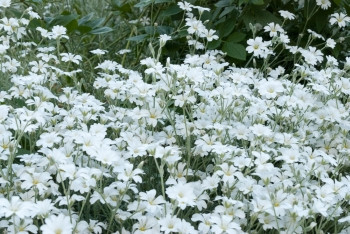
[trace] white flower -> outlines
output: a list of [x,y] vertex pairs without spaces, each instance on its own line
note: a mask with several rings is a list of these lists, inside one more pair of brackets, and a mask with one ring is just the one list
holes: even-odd
[[280,10],[279,12],[281,16],[285,19],[293,20],[295,17],[295,15],[294,14],[289,12],[289,11]]
[[199,6],[192,6],[197,9],[199,13],[199,15],[202,15],[204,11],[208,11],[209,13],[210,9],[211,8],[206,8]]
[[6,53],[6,50],[10,48],[9,47],[8,45],[0,44],[0,53],[1,55]]
[[10,201],[4,198],[0,198],[0,217],[9,217],[14,215],[17,216],[22,219],[25,217],[29,217],[31,216],[31,212],[29,212],[30,207],[30,203],[26,202],[24,202],[17,196],[12,196]]
[[183,2],[179,2],[178,5],[181,9],[185,11],[190,12],[192,11],[192,7],[194,7],[193,5],[185,1]]
[[250,132],[250,131],[247,126],[241,123],[236,123],[233,128],[229,130],[230,134],[231,134],[238,139],[241,139],[248,140],[248,139]]
[[117,68],[118,64],[116,62],[108,60],[105,60],[104,62],[97,64],[99,65],[95,67],[96,69],[98,68],[108,71],[106,70],[113,71]]
[[36,145],[39,146],[51,148],[55,143],[59,143],[61,139],[56,132],[53,132],[49,133],[45,133],[41,134],[40,138],[37,142]]
[[116,54],[121,55],[128,53],[132,52],[131,51],[130,49],[121,49],[123,50],[118,50],[120,51],[116,52]]
[[333,39],[329,38],[326,40],[326,46],[333,49],[334,48],[335,48],[336,43]]
[[259,136],[263,136],[267,137],[271,135],[272,134],[272,130],[267,126],[265,126],[261,124],[255,124],[249,128],[253,133],[254,135]]
[[154,213],[155,212],[159,209],[160,206],[158,205],[165,203],[165,201],[162,196],[160,196],[156,197],[156,190],[154,189],[151,190],[146,192],[140,192],[140,200],[145,201],[144,203],[146,204],[148,212],[150,213]]
[[206,37],[207,41],[210,41],[217,40],[219,37],[213,33],[217,32],[216,31],[211,29],[209,30],[205,29],[203,32],[203,35],[200,37]]
[[282,160],[287,163],[295,163],[299,161],[300,155],[299,151],[297,149],[289,148],[282,148],[280,151],[282,155],[278,157],[276,157],[276,160]]
[[170,40],[171,40],[171,36],[170,36],[166,34],[161,34],[159,40],[160,38],[160,47],[163,47],[169,39]]
[[259,90],[260,95],[264,96],[267,98],[274,98],[280,93],[284,91],[284,87],[283,87],[281,82],[277,80],[271,80],[265,81],[267,80],[263,80],[259,82],[258,92]]
[[0,20],[4,23],[2,24],[0,24],[0,28],[2,28],[10,34],[11,34],[19,27],[19,23],[17,19],[13,18],[7,19],[9,18],[5,17]]
[[58,216],[52,215],[49,217],[45,219],[45,224],[41,226],[41,229],[42,233],[49,234],[58,234],[56,233],[65,234],[71,234],[73,230],[73,226],[70,221],[70,218],[67,216],[62,215],[64,214],[59,214]]
[[25,189],[29,189],[33,187],[37,188],[39,192],[40,195],[44,194],[47,189],[48,189],[46,185],[48,184],[48,182],[51,178],[50,174],[48,172],[36,173],[35,172],[31,174],[27,173],[25,173],[20,176],[21,182],[22,180],[21,187],[21,188]]
[[339,64],[337,60],[337,59],[330,55],[327,55],[326,57],[327,61],[327,65],[334,66],[338,66]]
[[178,202],[178,206],[183,210],[188,206],[194,206],[196,197],[194,193],[193,188],[190,183],[185,183],[179,182],[181,183],[175,184],[174,186],[166,188],[166,192],[169,198],[177,201]]
[[318,38],[324,40],[326,39],[321,35],[317,33],[310,29],[306,30],[311,34],[313,38]]
[[151,216],[150,217],[146,216],[142,216],[138,218],[138,222],[137,223],[133,225],[133,233],[136,234],[140,234],[145,233],[149,234],[154,233],[160,233],[159,230],[158,220]]
[[3,72],[8,71],[12,73],[18,72],[17,71],[18,69],[17,68],[21,66],[21,63],[15,59],[8,58],[8,61],[2,64],[2,70]]
[[211,222],[213,223],[212,227],[212,231],[215,233],[242,233],[240,225],[234,221],[234,219],[229,215],[216,215],[211,218]]
[[316,4],[322,8],[324,10],[328,9],[331,5],[331,2],[328,0],[316,0]]
[[9,110],[10,109],[9,106],[5,105],[0,105],[0,123],[2,122],[7,118]]
[[269,41],[265,42],[263,41],[262,37],[257,37],[254,39],[250,39],[247,41],[248,47],[245,49],[249,52],[247,53],[253,53],[253,55],[257,57],[261,57],[265,58],[270,53],[268,47],[266,47],[270,45],[270,43]]
[[68,39],[69,38],[66,34],[67,29],[63,26],[59,25],[55,25],[52,29],[51,38],[54,39],[64,38]]
[[318,61],[319,62],[322,62],[323,60],[323,55],[321,51],[316,49],[315,47],[311,47],[310,45],[309,50],[301,49],[301,53],[307,63],[311,65],[316,65]]
[[195,18],[186,18],[186,24],[189,28],[187,30],[189,34],[194,34],[199,35],[199,36],[204,34],[206,29],[202,22],[203,21],[198,20]]
[[64,62],[72,62],[76,64],[77,64],[81,63],[79,62],[82,61],[82,57],[79,55],[75,55],[71,53],[61,53],[60,55],[63,57],[60,59]]
[[55,212],[55,214],[58,210],[54,205],[54,204],[51,199],[46,199],[42,201],[37,201],[31,208],[35,213],[36,216],[41,218],[48,217],[49,214]]
[[329,21],[332,26],[333,24],[337,23],[340,28],[345,27],[348,22],[350,22],[350,17],[349,17],[343,13],[336,13],[332,14],[330,19]]
[[11,0],[0,0],[0,7],[2,7],[6,8],[10,7],[11,3]]
[[31,10],[33,9],[31,7],[27,9],[28,11],[29,16],[30,14],[30,19],[40,19],[41,18],[39,14]]
[[91,50],[90,53],[98,55],[103,55],[109,51],[98,49],[94,49],[96,50]]
[[288,44],[290,41],[289,37],[288,36],[288,35],[281,33],[279,37],[280,42],[282,42],[284,44]]
[[175,216],[173,216],[173,217],[168,214],[167,216],[163,218],[158,221],[161,226],[161,231],[162,231],[166,234],[170,233],[174,233],[178,232],[178,227],[181,223],[181,220]]
[[272,22],[273,23],[269,23],[266,27],[265,25],[264,30],[265,32],[269,32],[270,37],[273,37],[278,35],[278,32],[283,33],[284,31],[280,25],[278,24],[276,24]]

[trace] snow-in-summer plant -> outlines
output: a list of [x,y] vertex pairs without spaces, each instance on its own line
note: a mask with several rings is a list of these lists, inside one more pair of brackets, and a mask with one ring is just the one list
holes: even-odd
[[[100,56],[100,63],[93,64],[90,72],[94,74],[93,93],[84,93],[77,75],[81,72],[79,65],[86,59],[62,48],[60,41],[70,39],[64,26],[57,25],[50,29],[38,27],[35,31],[25,30],[31,19],[39,16],[27,8],[20,17],[10,16],[10,8],[17,4],[0,0],[1,13],[1,79],[12,83],[10,88],[0,87],[0,230],[9,233],[244,233],[350,233],[350,218],[349,214],[350,186],[349,164],[350,146],[349,130],[350,58],[340,61],[323,54],[322,49],[336,45],[337,38],[325,38],[309,29],[310,39],[305,47],[290,44],[287,33],[280,24],[268,23],[260,34],[252,27],[254,37],[247,40],[247,52],[252,56],[245,68],[230,66],[224,59],[225,54],[216,50],[206,50],[207,43],[218,38],[214,30],[207,28],[201,20],[202,13],[208,10],[183,1],[177,4],[184,12],[191,54],[187,55],[182,64],[173,64],[169,58],[164,65],[159,60],[164,46],[172,37],[166,34],[160,35],[158,48],[150,45],[152,56],[139,61],[144,67],[143,73],[130,69],[126,69],[117,62],[102,59],[107,50],[97,48],[90,53]],[[288,74],[282,66],[271,67],[281,47],[294,57],[295,65]],[[329,24],[342,30],[349,25],[349,18],[343,11],[329,15]],[[294,20],[294,14],[284,10],[280,12],[282,20]],[[74,81],[74,87],[65,87],[61,85],[68,76]],[[250,61],[261,60],[262,67],[250,67]],[[329,1],[316,1],[322,10],[327,8]],[[31,39],[33,35],[40,36],[40,43],[36,44]],[[323,40],[323,44],[313,44],[316,37]]]

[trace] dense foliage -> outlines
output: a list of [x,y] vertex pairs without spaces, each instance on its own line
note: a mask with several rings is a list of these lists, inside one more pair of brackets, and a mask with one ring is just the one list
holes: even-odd
[[317,0],[313,1],[233,0],[177,2],[168,0],[121,1],[48,1],[40,0],[22,1],[0,0],[0,54],[1,66],[0,99],[0,230],[9,233],[279,233],[350,233],[349,203],[350,199],[350,102],[349,8],[346,1]]

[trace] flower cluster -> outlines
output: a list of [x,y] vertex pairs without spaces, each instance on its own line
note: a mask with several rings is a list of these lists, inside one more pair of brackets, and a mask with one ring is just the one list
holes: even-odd
[[[243,68],[231,66],[223,60],[224,53],[215,50],[187,55],[182,64],[160,63],[159,55],[139,61],[145,68],[143,73],[125,68],[117,62],[103,59],[106,50],[98,49],[90,51],[102,60],[94,66],[94,93],[86,93],[79,89],[79,65],[85,61],[81,56],[69,52],[63,53],[50,42],[68,38],[64,26],[54,26],[51,31],[37,28],[46,46],[37,47],[32,43],[24,44],[20,38],[29,40],[24,29],[28,22],[24,16],[20,19],[3,19],[0,28],[4,39],[0,47],[3,51],[23,49],[20,53],[0,56],[2,72],[11,82],[11,88],[0,91],[0,229],[12,233],[169,233],[250,233],[254,230],[275,231],[283,233],[326,232],[336,231],[347,234],[350,230],[349,206],[350,194],[349,156],[350,152],[350,102],[350,57],[342,62],[323,54],[320,48],[310,45],[306,49],[289,45],[287,34],[280,25],[271,22],[264,29],[272,39],[265,42],[261,36],[248,40],[247,51],[257,58],[269,58],[280,42],[294,55],[299,56],[291,72],[287,73],[283,67]],[[187,28],[196,49],[201,49],[199,38],[209,41],[216,39],[215,31],[208,29],[192,12],[197,10],[199,15],[208,10],[182,1],[178,6],[185,11]],[[60,83],[68,77],[75,82],[76,87],[61,87]],[[162,48],[171,37],[162,34],[159,40]],[[281,16],[292,21],[294,14],[282,10]],[[11,1],[0,1],[0,7],[10,7]],[[316,1],[323,9],[328,7],[328,1]],[[331,47],[335,42],[328,38],[323,44]],[[331,15],[330,23],[334,24],[332,19],[341,15]],[[342,22],[348,22],[347,16],[342,16]]]

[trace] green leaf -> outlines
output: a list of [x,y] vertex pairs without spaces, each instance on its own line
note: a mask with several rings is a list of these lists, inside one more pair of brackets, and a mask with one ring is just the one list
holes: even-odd
[[233,30],[235,26],[236,20],[234,18],[230,18],[221,23],[217,26],[217,30],[220,38],[223,38],[229,35]]
[[118,11],[125,14],[131,12],[132,10],[132,6],[128,1],[120,0],[113,0],[111,6],[112,4],[112,10],[114,11]]
[[78,22],[77,20],[73,20],[65,26],[67,28],[67,32],[68,34],[72,32],[78,28]]
[[77,30],[82,34],[84,34],[89,32],[93,29],[92,28],[88,26],[81,25],[77,27]]
[[34,29],[33,30],[37,28],[38,27],[43,27],[42,21],[38,19],[32,19],[29,23],[27,27],[30,29]]
[[20,155],[29,154],[32,152],[30,150],[22,148],[19,148],[16,155]]
[[113,29],[109,27],[100,27],[95,29],[94,29],[89,32],[91,34],[102,34],[107,33],[113,31]]
[[277,23],[281,25],[282,24],[281,20],[270,12],[260,8],[262,7],[254,7],[252,11],[250,12],[249,12],[243,16],[243,20],[245,24],[247,29],[249,29],[249,23],[256,24],[254,23],[258,23],[262,25],[263,26],[267,25],[269,23],[273,22]]
[[160,17],[163,17],[175,15],[183,11],[182,10],[181,7],[180,9],[178,5],[172,5],[170,6],[166,9],[162,11],[161,10]]
[[235,59],[244,60],[242,61],[246,60],[246,50],[244,46],[240,44],[232,42],[225,42],[223,46],[222,51],[227,53],[227,55]]
[[38,4],[42,4],[43,3],[42,0],[30,0],[31,3]]
[[98,27],[102,25],[105,19],[103,18],[98,18],[93,20],[92,20],[86,23],[85,25],[90,27],[93,28],[93,29]]
[[177,38],[182,38],[187,36],[188,34],[187,30],[185,29],[181,29],[183,30],[178,31],[177,36]]
[[154,4],[155,2],[155,4],[166,3],[171,3],[174,1],[170,0],[155,0]]
[[155,34],[156,30],[156,27],[154,26],[145,26],[144,29],[147,34],[151,35]]
[[343,47],[338,44],[337,43],[335,47],[332,51],[332,53],[336,59],[338,57],[342,49],[342,48]]
[[220,1],[215,4],[215,5],[217,8],[221,8],[226,7],[231,5],[233,3],[229,0],[220,0]]
[[161,34],[168,34],[168,35],[172,33],[174,30],[174,28],[173,27],[165,26],[158,26],[157,29],[158,33]]
[[210,50],[217,49],[220,45],[222,42],[221,40],[214,40],[208,43],[208,49]]
[[92,19],[94,14],[92,13],[89,14],[79,19],[78,22],[79,25],[82,25],[86,23]]
[[220,18],[221,18],[226,15],[232,12],[236,7],[234,6],[229,6],[231,7],[226,7],[222,12],[219,17]]
[[333,0],[333,1],[336,5],[341,6],[342,4],[342,0]]
[[264,4],[264,0],[252,0],[252,3],[255,5],[263,5]]
[[211,19],[209,19],[213,22],[216,18],[217,17],[218,17],[221,11],[221,8],[216,8],[214,12],[211,13]]
[[65,26],[71,22],[72,21],[78,18],[78,15],[74,14],[69,14],[71,15],[59,15],[53,18],[52,20],[48,21],[48,22],[50,26],[59,25]]
[[246,36],[246,34],[239,32],[233,32],[227,39],[227,41],[232,42],[236,42],[234,43],[240,42],[244,40]]
[[143,0],[139,1],[139,3],[135,4],[134,7],[141,8],[143,8],[153,3],[153,1],[151,0]]
[[78,15],[82,15],[82,12],[80,8],[80,5],[76,3],[75,4],[74,2],[73,7],[77,13]]
[[248,0],[239,0],[239,6],[240,6],[244,3],[248,3],[250,1]]
[[133,37],[131,37],[126,40],[130,41],[141,42],[145,40],[145,38],[146,38],[150,35],[146,34],[141,34]]

